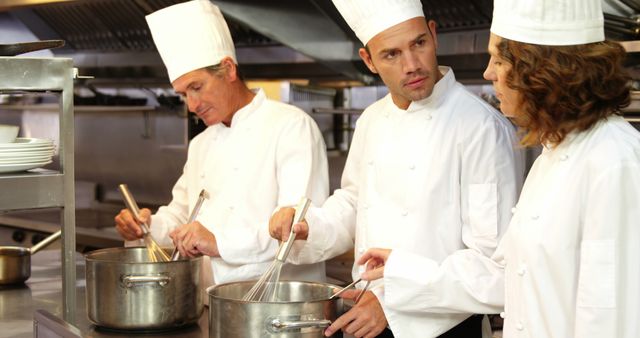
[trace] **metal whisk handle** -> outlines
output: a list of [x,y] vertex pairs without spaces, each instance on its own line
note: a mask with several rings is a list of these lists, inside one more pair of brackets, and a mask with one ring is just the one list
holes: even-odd
[[[140,210],[135,200],[129,190],[127,184],[120,184],[119,189],[123,197],[123,199],[127,208],[133,215],[136,220],[140,221]],[[145,235],[149,233],[149,228],[147,224],[143,222],[141,225],[142,230]]]
[[[208,194],[205,189],[202,189],[199,195],[195,205],[187,221],[187,224],[192,223],[194,222],[204,201],[204,200],[208,198]],[[180,252],[176,249],[178,248],[174,247],[171,257],[171,261],[175,261],[179,259],[180,255]]]
[[311,202],[307,197],[303,197],[300,201],[296,208],[296,210],[292,224],[292,230],[289,237],[285,243],[281,246],[276,259],[279,261],[284,262],[288,256],[291,249],[296,236],[293,230],[293,225],[302,221],[305,217],[309,206]]

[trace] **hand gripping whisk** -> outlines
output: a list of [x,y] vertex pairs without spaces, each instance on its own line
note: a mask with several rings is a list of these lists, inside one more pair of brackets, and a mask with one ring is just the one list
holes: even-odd
[[[166,262],[170,260],[169,256],[157,243],[152,237],[148,225],[142,222],[141,227],[145,244],[147,248],[148,257],[151,262]],[[136,220],[140,221],[140,211],[138,206],[126,184],[120,184],[119,187],[125,203],[128,209]]]
[[297,206],[296,209],[292,225],[292,230],[288,239],[281,244],[276,258],[267,270],[256,283],[247,293],[243,298],[244,301],[274,302],[277,301],[278,282],[280,278],[281,269],[291,249],[296,236],[293,230],[293,225],[302,221],[310,204],[310,200],[304,196]]

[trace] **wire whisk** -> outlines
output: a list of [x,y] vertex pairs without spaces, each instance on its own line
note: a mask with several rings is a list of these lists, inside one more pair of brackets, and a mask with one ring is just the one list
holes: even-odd
[[[186,224],[193,223],[198,215],[200,209],[204,201],[204,200],[209,198],[209,195],[205,189],[202,189],[200,193],[193,209],[188,219]],[[174,246],[174,248],[170,258],[171,261],[175,261],[179,260],[180,256],[180,252],[178,251],[177,247]]]
[[[277,294],[282,266],[286,260],[296,237],[292,226],[292,230],[288,239],[281,244],[276,258],[261,277],[245,295],[242,300],[245,301],[270,302],[274,302],[278,300]],[[292,225],[301,222],[304,218],[311,201],[307,197],[303,197],[296,208],[296,209]]]
[[[170,257],[156,242],[151,235],[148,225],[143,222],[141,228],[143,232],[143,236],[149,260],[152,262],[166,262],[170,261]],[[140,221],[140,211],[138,206],[126,184],[120,184],[119,188],[121,192],[126,206],[136,220]]]

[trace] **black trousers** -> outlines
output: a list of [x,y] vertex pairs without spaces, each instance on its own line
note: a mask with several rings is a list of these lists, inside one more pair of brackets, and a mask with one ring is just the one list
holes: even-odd
[[[445,333],[439,336],[438,338],[482,338],[482,323],[483,315],[473,315],[467,319]],[[381,338],[392,338],[394,337],[390,329],[385,329],[381,334],[376,337]]]

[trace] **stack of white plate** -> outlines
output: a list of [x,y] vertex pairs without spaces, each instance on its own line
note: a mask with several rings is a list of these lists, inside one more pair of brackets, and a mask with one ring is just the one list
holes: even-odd
[[51,140],[35,138],[16,138],[14,142],[10,143],[0,143],[0,173],[15,172],[38,168],[48,164],[52,162],[52,157],[56,148]]

